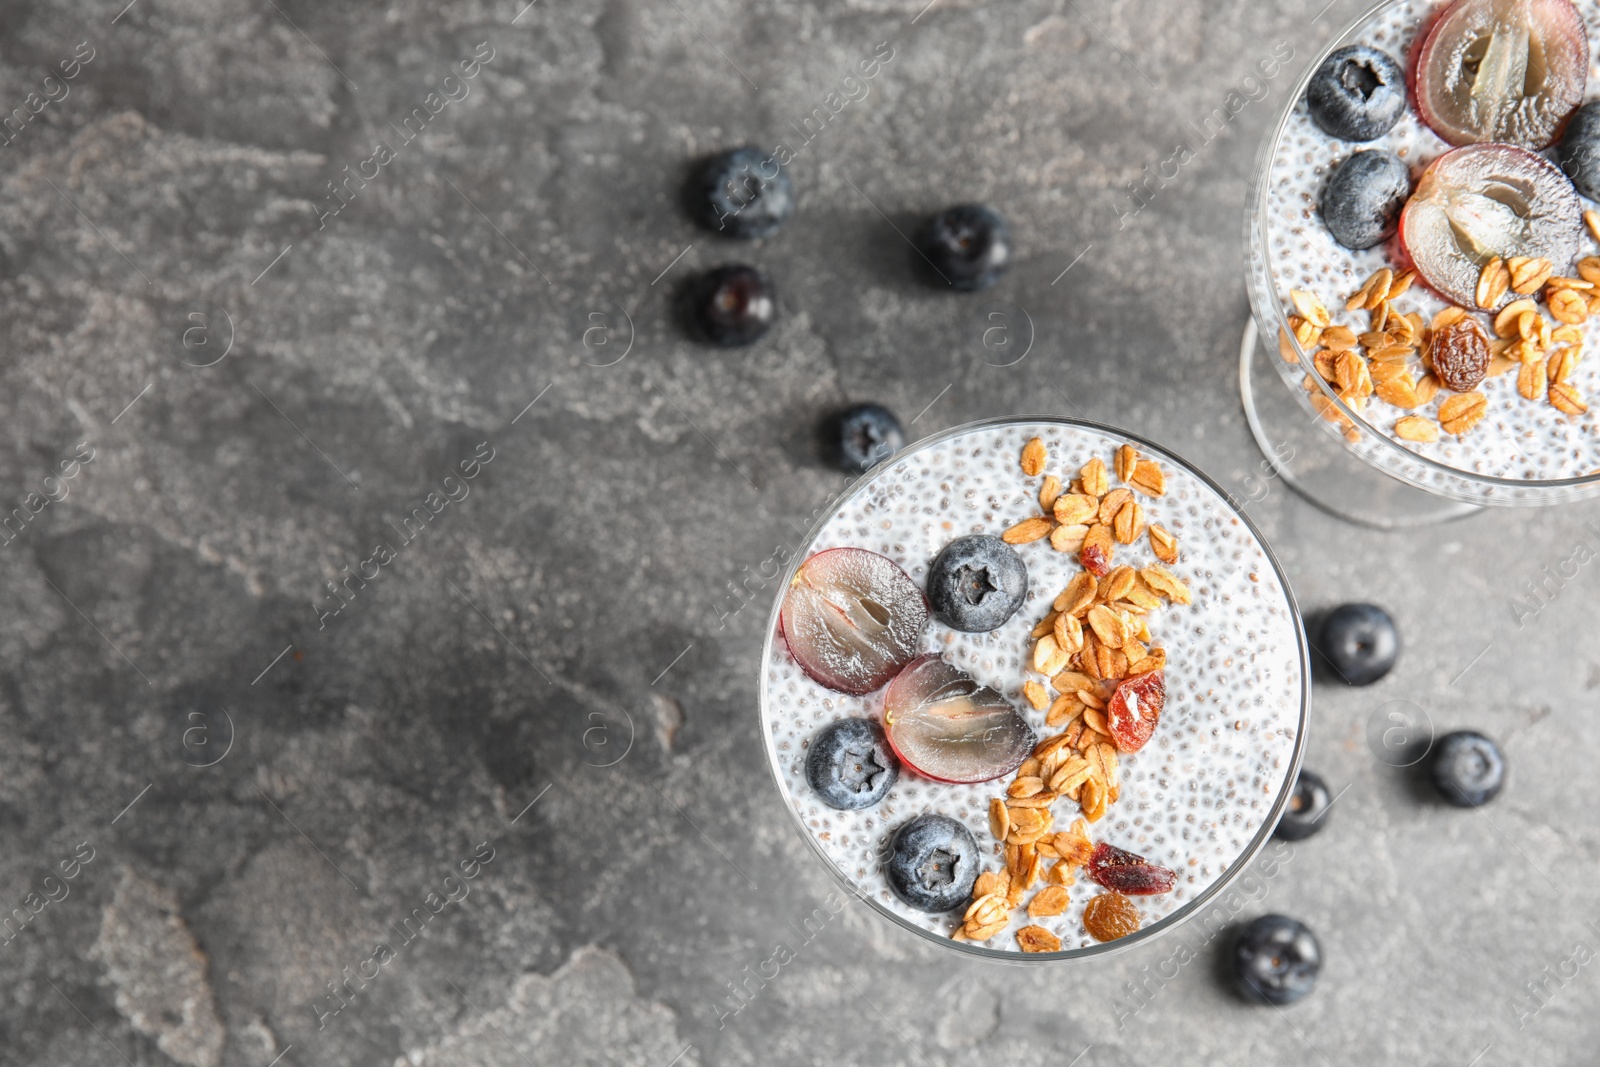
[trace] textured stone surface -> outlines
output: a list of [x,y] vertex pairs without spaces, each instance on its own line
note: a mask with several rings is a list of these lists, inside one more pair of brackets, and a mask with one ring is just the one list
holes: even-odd
[[[157,1004],[183,991],[93,954],[126,865],[167,894],[202,955],[228,1064],[388,1064],[486,1045],[478,1008],[527,1050],[542,1008],[585,998],[612,1027],[622,1062],[744,1064],[1037,1062],[1128,1063],[1425,1062],[1561,1062],[1595,1043],[1594,967],[1568,964],[1600,906],[1595,642],[1599,579],[1587,564],[1520,626],[1511,600],[1599,535],[1600,507],[1493,514],[1407,536],[1349,528],[1265,479],[1236,401],[1235,349],[1246,317],[1240,223],[1258,139],[1308,58],[1361,4],[1311,2],[867,0],[631,0],[224,4],[219,0],[19,1],[0,8],[0,111],[21,106],[83,41],[95,55],[0,154],[0,495],[40,509],[0,551],[0,909],[18,908],[86,840],[97,857],[0,948],[0,1032],[8,1063],[180,1063],[119,1003]],[[1329,958],[1319,994],[1285,1013],[1246,1008],[1221,988],[1209,922],[1103,963],[1035,975],[945,959],[853,908],[807,931],[833,884],[790,826],[764,764],[754,708],[757,658],[772,592],[758,572],[848,480],[819,463],[812,429],[825,412],[857,398],[893,405],[917,436],[976,418],[1030,410],[1089,415],[1157,436],[1252,503],[1307,608],[1374,598],[1397,614],[1407,643],[1397,672],[1367,691],[1317,690],[1308,759],[1342,795],[1325,833],[1296,847],[1215,920],[1282,909],[1317,928]],[[1512,784],[1483,814],[1446,811],[1367,749],[1365,726],[1391,700],[1504,740]],[[734,142],[789,140],[801,210],[780,235],[745,247],[696,229],[677,206],[689,160]],[[991,294],[963,299],[921,285],[901,236],[925,210],[976,197],[1000,206],[1017,232],[1018,263]],[[780,288],[781,322],[756,348],[713,352],[682,339],[670,302],[688,272],[740,258],[764,268]],[[409,144],[395,129],[482,42],[494,56]],[[805,144],[803,123],[883,41],[894,58]],[[330,182],[372,157],[380,139],[396,154],[326,225]],[[982,344],[995,310],[1014,328],[1031,315],[1033,349],[1011,367]],[[1136,214],[1125,185],[1159,169],[1184,138],[1194,155]],[[393,553],[343,607],[324,583],[354,573],[382,541]],[[1261,93],[1209,140],[1194,129],[1233,93]],[[482,447],[492,457],[451,503],[442,480]],[[1274,79],[1245,82],[1282,41],[1295,52]],[[480,844],[495,856],[463,880]],[[1169,964],[1183,937],[1197,958]]]
[[504,1067],[527,1062],[558,1062],[576,1065],[623,1064],[632,1067],[653,1067],[670,1062],[695,1063],[675,1034],[672,1013],[659,1004],[645,1004],[636,999],[632,978],[623,962],[608,951],[585,946],[551,976],[528,974],[519,977],[502,1005],[481,1012],[476,1004],[468,1003],[459,1027],[428,1047],[398,1059],[395,1067],[412,1064],[422,1067]]
[[115,1005],[136,1031],[155,1041],[158,1048],[173,1060],[191,1067],[218,1067],[224,1039],[206,972],[205,958],[199,951],[193,936],[179,914],[176,894],[124,867],[112,900],[103,913],[100,935],[89,955],[104,963],[107,979],[116,988]]

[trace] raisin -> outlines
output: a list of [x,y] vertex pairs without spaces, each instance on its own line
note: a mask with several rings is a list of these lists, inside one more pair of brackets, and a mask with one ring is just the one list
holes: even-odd
[[1120,751],[1126,753],[1136,752],[1149,740],[1159,720],[1165,700],[1164,671],[1154,670],[1127,677],[1119,683],[1107,707],[1106,720],[1113,740]]
[[1105,887],[1129,895],[1153,895],[1167,892],[1172,889],[1176,876],[1175,871],[1148,862],[1145,858],[1102,841],[1096,845],[1088,866],[1090,879]]
[[1469,392],[1477,387],[1485,378],[1491,357],[1489,342],[1480,324],[1472,316],[1466,316],[1436,331],[1432,335],[1429,351],[1435,373],[1445,388],[1458,393]]
[[1116,892],[1107,892],[1093,898],[1085,905],[1084,924],[1086,931],[1099,942],[1111,941],[1137,931],[1140,926],[1140,916],[1136,906],[1128,897]]

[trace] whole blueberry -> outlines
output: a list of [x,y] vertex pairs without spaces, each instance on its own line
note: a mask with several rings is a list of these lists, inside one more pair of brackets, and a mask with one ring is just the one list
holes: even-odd
[[1274,831],[1274,835],[1282,840],[1297,841],[1310,837],[1322,828],[1325,815],[1332,802],[1330,791],[1321,777],[1312,772],[1303,770],[1299,774],[1287,805]]
[[1579,192],[1591,200],[1600,200],[1600,99],[1583,104],[1571,117],[1557,149],[1560,165]]
[[906,904],[923,911],[945,912],[967,903],[979,871],[979,853],[974,837],[964,825],[947,816],[929,813],[918,816],[901,826],[893,836],[885,863],[885,875],[892,889]]
[[1281,1006],[1297,1002],[1314,989],[1321,964],[1320,944],[1310,929],[1299,921],[1278,914],[1268,914],[1256,918],[1242,928],[1234,941],[1231,963],[1232,973],[1240,994],[1248,1000]]
[[1322,196],[1321,211],[1325,226],[1340,245],[1353,250],[1370,248],[1392,237],[1397,230],[1400,213],[1412,191],[1409,168],[1396,154],[1383,150],[1364,150],[1353,154],[1342,162],[1334,172]]
[[1344,604],[1328,614],[1321,628],[1318,651],[1341,680],[1352,686],[1364,686],[1374,683],[1390,672],[1398,657],[1400,644],[1397,627],[1387,612],[1374,604]]
[[688,310],[692,331],[702,339],[726,347],[749,345],[766,333],[776,316],[776,303],[770,282],[760,271],[746,265],[729,265],[716,268],[691,281],[687,288]]
[[899,421],[891,411],[879,404],[863,403],[850,407],[836,417],[829,427],[830,450],[841,468],[851,473],[863,473],[897,453],[905,445],[905,434]]
[[873,806],[884,798],[898,777],[898,763],[889,750],[882,729],[877,723],[862,718],[850,718],[837,721],[823,728],[812,740],[806,759],[805,770],[808,783],[824,803],[839,810],[858,810]]
[[1447,734],[1438,741],[1434,749],[1430,769],[1433,782],[1440,795],[1447,803],[1460,807],[1478,807],[1493,799],[1501,790],[1505,781],[1506,761],[1499,747],[1488,737],[1473,731],[1461,731]]
[[704,160],[695,170],[691,178],[687,195],[698,221],[710,229],[732,237],[745,238],[765,237],[775,233],[793,214],[796,202],[789,175],[773,154],[754,146],[744,146]]
[[935,617],[955,630],[972,633],[990,632],[1006,622],[1022,605],[1028,589],[1028,571],[1018,553],[1000,538],[987,535],[966,535],[949,542],[932,561],[926,581],[926,592]]
[[1334,137],[1349,141],[1370,141],[1384,134],[1394,126],[1406,108],[1406,83],[1402,67],[1386,52],[1364,45],[1352,45],[1337,50],[1327,57],[1310,79],[1307,90],[1307,100],[1311,117],[1323,131]]
[[942,280],[957,290],[974,291],[993,285],[1008,268],[1012,259],[1012,244],[1009,226],[995,211],[981,204],[963,204],[946,209],[933,216],[918,236],[917,247]]

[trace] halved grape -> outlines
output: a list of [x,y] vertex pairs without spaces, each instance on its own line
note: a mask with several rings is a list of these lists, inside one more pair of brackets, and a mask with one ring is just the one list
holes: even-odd
[[916,646],[929,615],[923,593],[897,565],[881,555],[852,547],[820,552],[803,562],[786,594],[780,614],[781,632],[793,658],[810,677],[828,688],[857,695],[873,692],[894,677],[916,654]]
[[1424,172],[1400,217],[1400,244],[1426,283],[1459,306],[1475,307],[1477,283],[1483,266],[1495,257],[1542,257],[1551,261],[1557,274],[1570,274],[1582,237],[1581,201],[1571,183],[1558,167],[1536,154],[1510,145],[1482,144],[1455,149],[1439,157]]
[[1583,100],[1588,68],[1588,43],[1583,19],[1570,0],[1457,0],[1437,17],[1416,53],[1413,71],[1413,94],[1422,120],[1452,146],[1496,141],[1539,150],[1553,143],[1569,115]]
[[1034,733],[1017,709],[996,690],[985,686],[937,656],[923,656],[904,667],[885,693],[884,722],[891,747],[905,764],[926,777],[951,783],[973,783],[991,780],[1014,771],[1030,753],[1036,742]]

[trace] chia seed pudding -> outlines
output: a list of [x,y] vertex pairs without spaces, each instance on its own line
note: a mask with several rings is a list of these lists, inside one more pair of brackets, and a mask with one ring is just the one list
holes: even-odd
[[[1157,499],[1141,498],[1149,520],[1172,534],[1180,553],[1169,569],[1192,590],[1192,604],[1164,604],[1147,616],[1150,643],[1165,648],[1165,705],[1153,737],[1120,760],[1120,795],[1089,828],[1091,838],[1140,854],[1176,872],[1170,891],[1137,898],[1142,927],[1114,944],[1132,943],[1185,918],[1236,874],[1268,837],[1297,772],[1308,691],[1305,645],[1292,595],[1259,536],[1214,486],[1168,453],[1135,442],[1165,473],[1165,492]],[[887,556],[922,590],[931,562],[953,539],[970,534],[996,535],[1040,511],[1040,479],[1019,472],[1018,457],[1025,444],[1038,437],[1064,484],[1086,462],[1099,456],[1109,465],[1127,436],[1062,419],[995,420],[948,432],[901,453],[865,479],[833,507],[791,565],[783,588],[796,583],[801,563],[826,550],[849,547]],[[823,804],[807,779],[808,747],[823,728],[852,716],[882,724],[886,687],[858,696],[824,687],[807,674],[788,651],[775,610],[764,654],[760,690],[763,731],[778,784],[809,841],[862,900],[904,925],[946,941],[962,926],[965,903],[944,914],[909,907],[890,887],[882,862],[892,835],[912,818],[933,814],[956,820],[977,839],[981,871],[1004,871],[1005,849],[990,832],[990,804],[1006,795],[1011,775],[969,785],[930,780],[903,764],[884,798],[858,811]],[[939,656],[1013,704],[1041,740],[1057,733],[1024,695],[1024,684],[1051,681],[1031,670],[1035,626],[1051,613],[1052,601],[1084,567],[1075,551],[1058,551],[1045,539],[1013,545],[1028,568],[1028,590],[1020,609],[998,628],[982,633],[959,632],[931,617],[919,635],[915,654]],[[1060,951],[1039,953],[1039,959],[1083,955],[1098,944],[1084,929],[1084,907],[1101,889],[1080,870],[1064,912],[1043,918],[1016,918],[1002,935],[963,948],[992,956],[1019,957],[1017,927],[1034,923],[1060,939]],[[1157,563],[1151,541],[1115,545],[1116,562],[1138,567]],[[1065,830],[1079,815],[1079,805],[1063,795],[1053,803],[1056,829]]]

